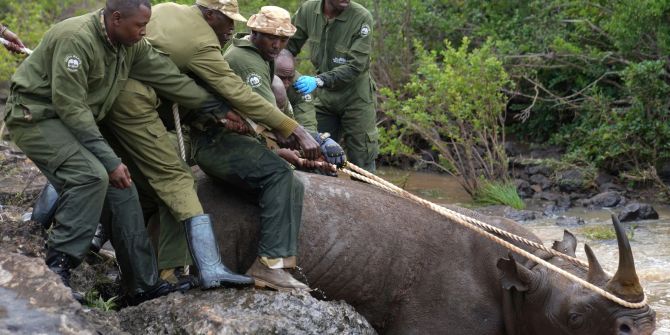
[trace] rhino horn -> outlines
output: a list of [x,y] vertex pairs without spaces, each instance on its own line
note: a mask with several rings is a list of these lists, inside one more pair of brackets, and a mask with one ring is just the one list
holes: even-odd
[[602,268],[597,259],[594,253],[588,244],[584,244],[584,249],[587,256],[589,266],[588,270],[587,279],[588,282],[598,286],[601,286],[607,283],[608,277]]
[[631,302],[640,302],[644,297],[643,289],[640,284],[639,279],[636,273],[633,256],[629,241],[626,235],[623,227],[616,216],[612,214],[612,219],[617,237],[619,252],[619,262],[617,271],[613,278],[606,284],[606,290],[625,300]]
[[575,257],[575,253],[577,245],[577,240],[575,236],[567,230],[564,230],[563,241],[554,241],[552,249],[570,256]]

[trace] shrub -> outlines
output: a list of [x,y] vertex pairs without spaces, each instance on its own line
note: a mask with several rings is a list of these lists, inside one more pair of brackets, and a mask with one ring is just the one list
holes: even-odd
[[[507,158],[504,151],[504,114],[506,99],[500,89],[511,85],[500,61],[492,55],[489,44],[469,51],[469,40],[464,39],[460,47],[455,48],[445,40],[446,49],[439,51],[427,51],[418,43],[414,43],[418,62],[417,71],[403,88],[395,92],[388,89],[381,89],[385,97],[384,110],[398,123],[381,134],[386,139],[381,152],[413,156],[420,163],[431,164],[458,177],[461,184],[470,195],[475,194],[481,177],[491,180],[504,180],[507,176]],[[416,141],[412,137],[418,137],[430,147],[424,149],[416,148]],[[423,157],[433,152],[437,153],[428,159]]]

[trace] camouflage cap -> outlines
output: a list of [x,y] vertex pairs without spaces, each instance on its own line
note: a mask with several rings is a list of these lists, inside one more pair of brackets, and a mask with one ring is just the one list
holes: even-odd
[[297,29],[291,24],[291,20],[289,12],[281,7],[273,6],[263,6],[259,13],[252,15],[247,22],[247,26],[252,29],[252,30],[277,36],[282,36],[289,37],[293,36]]
[[196,0],[196,4],[203,7],[214,10],[218,10],[230,18],[237,21],[245,22],[248,20],[242,16],[239,11],[239,6],[237,0]]

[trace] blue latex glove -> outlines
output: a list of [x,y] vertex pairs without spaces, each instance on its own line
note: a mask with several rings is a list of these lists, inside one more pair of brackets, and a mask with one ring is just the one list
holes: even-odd
[[317,88],[317,84],[316,77],[308,76],[302,76],[298,78],[299,79],[295,82],[294,87],[302,94],[308,94],[312,92]]
[[313,134],[313,136],[319,145],[324,156],[327,162],[335,165],[339,168],[343,167],[346,163],[346,156],[343,149],[337,142],[330,138],[328,133],[322,133],[320,134]]

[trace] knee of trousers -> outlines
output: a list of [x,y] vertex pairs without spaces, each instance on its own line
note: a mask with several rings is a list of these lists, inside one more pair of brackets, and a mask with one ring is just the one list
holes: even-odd
[[370,164],[376,159],[379,153],[379,136],[377,128],[363,132],[360,132],[350,135],[351,140],[346,141],[345,148],[348,160],[349,160],[355,164],[363,166]]

